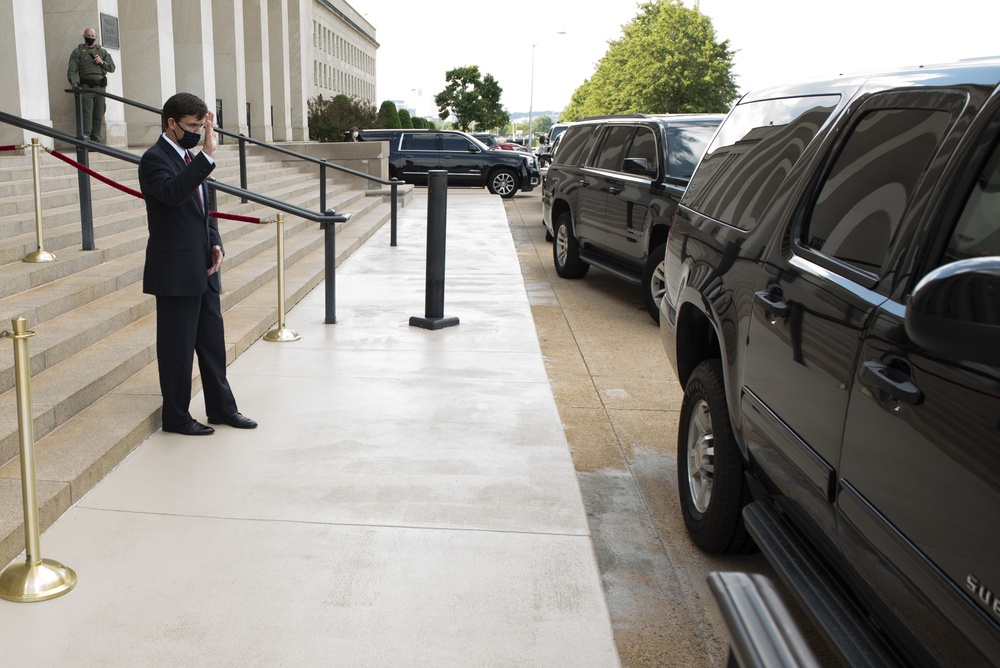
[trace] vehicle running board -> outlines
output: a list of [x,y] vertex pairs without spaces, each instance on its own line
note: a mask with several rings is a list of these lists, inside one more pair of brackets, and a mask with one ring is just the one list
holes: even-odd
[[598,267],[630,283],[637,285],[641,284],[642,280],[641,276],[602,256],[587,250],[581,249],[579,252],[580,259],[588,264]]
[[764,575],[735,572],[711,572],[707,578],[709,586],[725,621],[730,639],[727,666],[738,666],[742,668],[820,668],[819,664],[770,580]]
[[867,621],[856,603],[838,583],[828,568],[795,533],[788,529],[771,505],[761,499],[744,507],[743,515],[745,526],[761,550],[844,665],[856,668],[864,667],[881,668],[905,665],[884,640]]

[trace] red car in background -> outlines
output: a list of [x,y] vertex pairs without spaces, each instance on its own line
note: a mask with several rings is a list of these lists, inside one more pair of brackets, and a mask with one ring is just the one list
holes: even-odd
[[479,140],[485,144],[491,149],[526,151],[525,147],[519,144],[511,142],[501,141],[496,135],[488,133],[471,133],[473,137]]

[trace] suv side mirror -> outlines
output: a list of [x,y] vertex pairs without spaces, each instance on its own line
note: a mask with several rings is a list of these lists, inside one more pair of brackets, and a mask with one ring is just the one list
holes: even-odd
[[655,178],[657,173],[654,165],[651,169],[646,158],[625,158],[623,165],[623,171],[626,173],[646,176],[650,178]]
[[945,265],[927,274],[917,285],[907,305],[905,320],[905,332],[914,342],[931,352],[957,360],[965,360],[992,365],[1000,365],[1000,263],[1000,256],[963,260]]

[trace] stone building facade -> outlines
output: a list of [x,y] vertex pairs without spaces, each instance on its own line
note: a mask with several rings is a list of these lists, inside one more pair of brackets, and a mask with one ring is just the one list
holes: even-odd
[[[344,0],[59,0],[0,0],[0,42],[8,45],[8,64],[0,70],[0,110],[74,134],[74,105],[66,75],[69,54],[81,41],[85,27],[95,27],[98,42],[108,48],[118,68],[109,78],[107,92],[158,108],[175,91],[194,92],[221,113],[222,128],[268,141],[302,141],[308,139],[307,100],[322,93],[326,98],[341,93],[376,103],[376,29]],[[112,145],[150,145],[160,133],[160,119],[152,113],[115,101],[108,101],[105,140]],[[0,144],[24,142],[31,134],[0,123]]]

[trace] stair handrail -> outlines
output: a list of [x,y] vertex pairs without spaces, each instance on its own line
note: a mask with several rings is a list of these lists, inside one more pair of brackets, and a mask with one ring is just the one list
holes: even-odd
[[[394,178],[387,180],[329,162],[325,160],[297,152],[216,126],[216,133],[236,139],[239,145],[240,187],[248,190],[248,175],[246,161],[246,143],[252,144],[318,165],[320,170],[320,211],[326,211],[326,168],[330,167],[337,171],[352,175],[378,184],[391,186],[391,219],[392,229],[396,228],[396,215],[398,186],[401,182]],[[82,106],[80,102],[82,94],[97,94],[161,116],[163,110],[152,106],[98,89],[68,88],[65,92],[74,94],[76,102],[77,137],[83,140],[82,121]],[[245,199],[240,200],[245,203]]]
[[[89,167],[87,153],[94,151],[137,165],[141,158],[136,154],[89,140],[77,138],[56,129],[4,112],[0,110],[0,121],[7,124],[63,142],[77,146],[79,163]],[[207,183],[212,198],[216,190],[314,222],[326,225],[347,222],[349,215],[332,213],[316,212],[242,188],[230,185],[210,177]],[[82,170],[77,170],[81,184],[80,195],[81,219],[83,242],[83,250],[95,250],[89,176]]]

